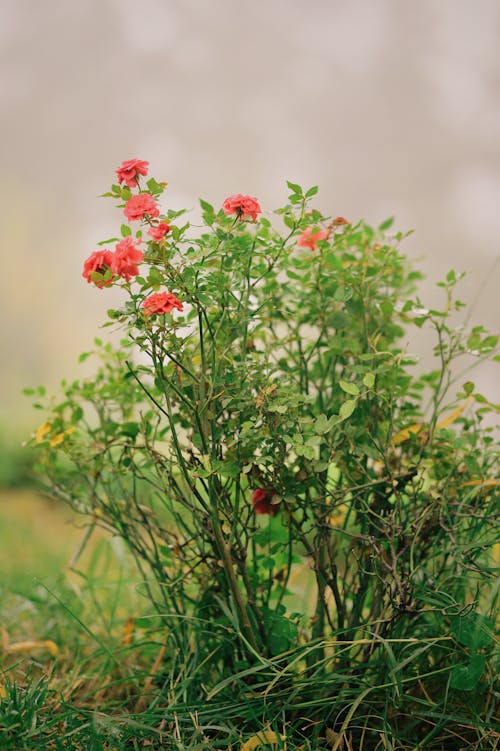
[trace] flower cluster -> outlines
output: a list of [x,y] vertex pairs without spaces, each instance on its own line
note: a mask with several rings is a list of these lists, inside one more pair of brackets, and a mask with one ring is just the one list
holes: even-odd
[[[124,213],[129,222],[143,220],[146,216],[150,220],[159,216],[160,212],[154,197],[150,193],[144,192],[140,192],[139,194],[131,196],[127,201],[124,209]],[[137,159],[125,160],[116,171],[119,184],[123,182],[130,188],[139,187],[139,175],[147,176],[148,172],[149,162]],[[157,227],[152,227],[152,230],[157,230],[158,237],[152,235],[155,240],[162,239],[170,227],[165,222],[160,222]]]
[[137,264],[143,261],[143,253],[137,246],[132,238],[127,237],[117,243],[114,251],[106,250],[95,251],[85,262],[82,275],[88,282],[92,282],[98,287],[110,286],[116,277],[121,277],[127,282],[140,273]]
[[[144,260],[144,254],[139,248],[141,240],[132,238],[129,234],[117,243],[114,250],[98,250],[91,254],[84,263],[82,276],[88,281],[95,284],[98,288],[109,287],[119,278],[129,282],[140,274],[138,264]],[[129,221],[145,221],[150,225],[148,233],[153,242],[162,242],[170,229],[170,225],[162,220],[154,224],[151,220],[160,216],[160,211],[153,195],[149,192],[141,192],[139,186],[139,176],[147,176],[149,163],[143,160],[132,159],[123,162],[116,171],[119,184],[125,183],[129,188],[139,188],[139,192],[129,197],[125,204],[124,213]],[[163,291],[152,293],[142,301],[143,316],[163,315],[175,309],[183,311],[183,304],[172,292]]]
[[[130,189],[137,188],[139,192],[133,195],[127,195],[124,210],[125,216],[129,222],[142,221],[149,224],[148,234],[152,242],[161,243],[170,230],[170,225],[160,217],[160,210],[154,195],[146,190],[141,190],[139,183],[140,177],[148,175],[149,162],[135,158],[122,162],[116,171],[119,186],[124,183]],[[129,235],[117,243],[114,250],[96,250],[85,260],[82,275],[90,283],[94,283],[98,288],[109,287],[119,278],[129,282],[140,273],[138,265],[143,261],[144,255],[138,246],[142,240],[135,240]],[[183,304],[172,292],[163,291],[152,293],[142,301],[143,316],[163,315],[176,310],[183,311]],[[235,214],[240,221],[249,218],[255,221],[261,210],[258,200],[250,196],[235,193],[224,200],[222,208],[226,215]],[[256,513],[267,513],[274,514],[274,506],[268,511],[260,510],[266,507],[257,501],[255,507]]]

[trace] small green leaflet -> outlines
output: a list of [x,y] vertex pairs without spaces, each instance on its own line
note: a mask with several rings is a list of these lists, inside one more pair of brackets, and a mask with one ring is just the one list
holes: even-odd
[[359,395],[359,390],[358,386],[354,383],[345,381],[340,379],[339,384],[342,390],[347,393],[355,396]]
[[357,399],[351,399],[345,401],[340,408],[339,412],[339,416],[341,421],[345,420],[351,416],[355,408],[357,403]]
[[371,388],[374,386],[375,382],[375,375],[372,373],[366,373],[364,377],[363,378],[363,383],[367,388]]
[[476,687],[480,680],[485,668],[486,660],[483,655],[473,654],[468,663],[460,664],[455,665],[451,672],[450,686],[455,689],[467,691],[471,691]]

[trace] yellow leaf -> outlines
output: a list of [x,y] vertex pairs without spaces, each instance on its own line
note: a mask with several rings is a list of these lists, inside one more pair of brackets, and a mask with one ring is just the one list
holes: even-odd
[[420,423],[416,423],[400,431],[392,438],[391,442],[393,446],[397,445],[409,439],[412,434],[416,434],[422,429],[423,425]]
[[498,543],[493,546],[493,551],[492,549],[493,555],[493,560],[495,564],[500,566],[500,543]]
[[458,418],[474,398],[470,396],[460,405],[446,418],[438,423],[437,424],[437,428],[446,428],[458,419]]
[[35,435],[35,439],[37,443],[41,443],[44,439],[46,435],[50,432],[51,426],[50,422],[45,422],[36,430]]
[[5,688],[3,684],[0,684],[0,699],[5,698],[6,696],[6,692]]
[[[460,405],[446,418],[437,423],[437,429],[446,428],[455,422],[470,403],[474,397],[470,396]],[[411,435],[419,432],[423,427],[423,423],[415,423],[397,433],[391,440],[392,445],[395,446],[409,439]]]
[[6,648],[6,652],[13,654],[28,652],[38,649],[45,649],[49,651],[52,656],[56,656],[58,653],[58,646],[51,640],[29,640],[10,644]]
[[133,617],[129,617],[126,622],[123,630],[122,643],[126,646],[130,646],[133,642],[134,635],[135,629],[135,620]]
[[65,437],[70,434],[74,432],[75,428],[74,425],[68,429],[56,435],[49,440],[50,446],[54,447],[62,443]]
[[278,734],[271,730],[265,730],[253,736],[240,746],[240,751],[254,751],[260,745],[265,745],[276,744],[280,739],[285,741],[285,736],[282,735],[278,736]]
[[66,430],[55,435],[49,438],[48,437],[52,428],[52,424],[49,422],[45,422],[35,431],[35,439],[37,443],[41,443],[47,439],[51,447],[55,447],[63,442],[64,438],[74,432],[75,428],[76,427],[72,426]]
[[492,479],[485,479],[483,480],[479,479],[471,480],[464,483],[459,487],[480,486],[491,487],[500,485],[500,480]]
[[340,526],[344,521],[347,511],[347,504],[341,504],[336,507],[332,514],[328,518],[328,523],[332,526]]

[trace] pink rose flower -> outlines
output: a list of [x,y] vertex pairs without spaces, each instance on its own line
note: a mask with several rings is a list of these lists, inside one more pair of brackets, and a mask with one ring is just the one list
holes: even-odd
[[84,263],[82,275],[87,281],[89,283],[93,283],[100,288],[111,285],[113,281],[112,277],[107,280],[94,280],[91,275],[95,272],[104,275],[108,270],[112,271],[113,257],[113,253],[108,250],[100,250],[92,253]]
[[167,223],[162,221],[157,225],[152,227],[148,230],[148,234],[152,237],[153,240],[157,242],[161,241],[164,237],[169,231],[170,227]]
[[223,212],[227,215],[236,214],[238,218],[243,219],[249,215],[255,222],[258,214],[261,213],[261,208],[257,199],[249,196],[245,196],[241,194],[235,194],[226,198],[223,203]]
[[124,213],[129,221],[137,221],[143,219],[146,214],[150,217],[155,217],[159,216],[159,210],[155,200],[149,193],[142,193],[133,196],[128,200],[125,206]]
[[311,226],[302,232],[298,239],[297,244],[300,247],[308,247],[312,250],[316,249],[318,241],[320,241],[328,238],[328,231],[324,229],[321,229],[313,233]]
[[125,182],[128,187],[132,188],[137,186],[140,175],[146,176],[148,173],[149,162],[137,159],[132,159],[130,160],[124,161],[116,171],[119,184]]
[[138,249],[134,243],[134,240],[130,237],[126,237],[116,245],[115,251],[112,255],[112,269],[114,273],[122,277],[128,282],[133,277],[137,276],[139,273],[138,263],[142,262],[144,256],[141,250]]
[[143,302],[144,314],[148,316],[156,314],[165,314],[170,312],[175,308],[182,312],[183,308],[183,304],[174,294],[166,292],[159,292],[149,295]]
[[278,510],[278,505],[271,502],[274,494],[274,490],[267,490],[259,488],[253,492],[252,499],[252,503],[254,511],[257,514],[275,516]]

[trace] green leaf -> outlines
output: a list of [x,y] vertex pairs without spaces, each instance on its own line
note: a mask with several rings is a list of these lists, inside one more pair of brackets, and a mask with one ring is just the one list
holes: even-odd
[[[167,560],[170,561],[172,557],[172,552],[170,548],[168,546],[164,545],[158,545],[158,549],[162,554],[163,560]],[[137,620],[136,618],[136,622],[137,624]]]
[[394,222],[394,217],[391,217],[381,223],[378,228],[381,232],[387,230],[391,228]]
[[374,386],[375,382],[375,374],[374,374],[370,372],[365,374],[363,378],[363,383],[366,387],[370,389]]
[[267,607],[263,607],[262,610],[267,643],[272,655],[276,655],[286,651],[292,644],[296,642],[298,632],[296,624],[286,615],[286,612],[281,612],[285,608],[281,608],[273,611]]
[[139,431],[139,425],[135,422],[126,422],[122,424],[120,432],[124,435],[135,439]]
[[468,337],[467,342],[467,348],[470,350],[477,350],[480,348],[481,340],[480,335],[476,332],[474,332]]
[[316,451],[314,447],[309,445],[301,445],[299,444],[294,446],[297,456],[302,456],[307,459],[311,460],[315,459],[316,455]]
[[305,197],[308,198],[312,197],[318,193],[318,186],[313,186],[306,192]]
[[492,335],[490,335],[483,339],[480,346],[481,350],[489,349],[493,349],[497,346],[498,342],[498,336]]
[[155,267],[153,265],[150,269],[148,277],[148,282],[153,286],[160,286],[163,282],[163,277],[159,270]]
[[358,386],[354,383],[345,381],[340,379],[339,384],[342,390],[347,393],[355,396],[359,395],[359,390]]
[[162,185],[157,182],[154,178],[150,178],[146,183],[149,190],[153,195],[158,195],[162,193],[164,189]]
[[471,691],[476,687],[480,680],[485,668],[486,660],[483,655],[473,654],[468,663],[455,665],[451,672],[450,687],[456,689],[466,691]]
[[290,190],[292,190],[293,193],[297,195],[302,196],[302,190],[301,186],[292,182],[287,180],[287,185]]
[[394,306],[390,300],[384,299],[380,304],[380,308],[386,317],[388,317],[392,316],[394,310]]
[[270,517],[267,529],[269,539],[274,543],[286,543],[289,541],[290,531],[287,526],[284,525],[280,515],[274,517]]
[[120,230],[123,237],[126,237],[131,235],[131,230],[129,226],[125,224],[122,224]]
[[336,290],[333,296],[334,301],[339,302],[347,302],[352,296],[352,289],[348,286],[340,285]]
[[351,400],[347,400],[342,404],[340,408],[339,413],[340,420],[345,420],[350,417],[356,408],[357,400],[353,399]]
[[479,613],[473,612],[463,616],[450,616],[450,628],[453,635],[459,643],[473,650],[488,646],[492,640],[494,627],[492,621]]
[[313,468],[315,472],[323,472],[327,470],[329,466],[329,462],[327,461],[318,460],[313,463]]
[[266,407],[266,411],[274,413],[283,414],[284,414],[288,411],[289,407],[288,405],[284,404],[271,404]]
[[74,408],[72,415],[72,424],[74,424],[81,420],[84,414],[84,413],[83,409],[79,406],[78,406]]
[[210,214],[214,214],[214,209],[212,205],[206,201],[200,198],[199,201],[201,209],[205,212]]
[[474,391],[475,385],[472,381],[468,381],[464,383],[462,387],[467,395],[469,395]]
[[102,241],[100,241],[96,243],[98,246],[101,246],[109,244],[118,242],[121,239],[117,237],[113,237]]
[[221,462],[217,469],[221,476],[225,477],[236,478],[240,475],[240,467],[238,463],[233,461],[225,461]]
[[328,418],[325,414],[320,414],[318,418],[314,421],[314,432],[318,435],[327,433],[337,420],[337,417],[335,416]]

